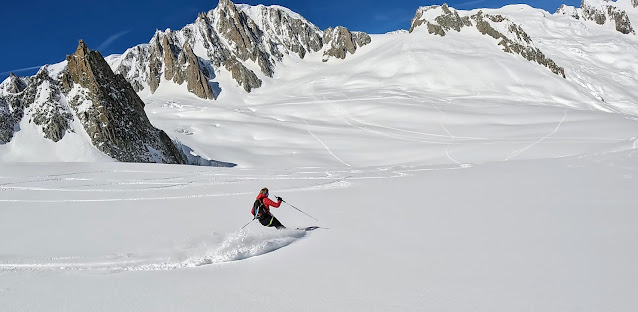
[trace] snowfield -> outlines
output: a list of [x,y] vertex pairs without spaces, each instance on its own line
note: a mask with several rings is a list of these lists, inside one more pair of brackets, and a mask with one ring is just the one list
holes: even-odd
[[[290,55],[277,68],[274,79],[262,77],[265,85],[247,95],[224,71],[214,78],[222,89],[217,101],[203,101],[165,80],[155,94],[141,93],[151,122],[204,158],[238,164],[232,168],[116,163],[86,145],[80,125],[59,143],[43,147],[41,136],[29,123],[21,124],[15,140],[0,147],[0,308],[4,311],[599,311],[630,312],[638,310],[638,215],[636,191],[638,169],[638,99],[635,36],[622,36],[611,29],[522,6],[510,6],[497,10],[525,28],[543,51],[565,69],[566,79],[519,56],[503,53],[494,41],[469,28],[443,37],[428,35],[426,29],[372,36],[372,42],[344,60],[321,61],[321,53],[310,54],[304,61]],[[250,207],[262,186],[320,221],[315,221],[285,203],[273,213],[290,229],[278,231],[251,222]],[[293,228],[313,225],[323,227],[306,233]]]

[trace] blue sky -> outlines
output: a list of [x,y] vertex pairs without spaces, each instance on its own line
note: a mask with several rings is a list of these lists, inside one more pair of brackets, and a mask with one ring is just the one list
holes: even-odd
[[[27,2],[17,1],[4,1],[0,7],[0,81],[5,79],[11,70],[20,76],[33,75],[41,65],[60,62],[69,54],[73,53],[79,39],[84,39],[90,48],[99,50],[104,56],[123,52],[128,48],[149,41],[156,29],[179,29],[195,20],[198,12],[211,10],[217,6],[218,0],[111,0],[107,1],[81,0],[50,1],[35,0]],[[439,4],[445,1],[413,0],[390,1],[386,0],[322,0],[318,1],[292,0],[235,0],[234,3],[261,4],[267,5],[278,4],[297,12],[322,29],[332,26],[345,26],[352,30],[364,31],[373,34],[409,28],[410,21],[418,7]],[[553,13],[562,3],[579,6],[581,0],[540,0],[534,1],[486,0],[447,1],[450,6],[459,9],[496,8],[515,3],[526,3],[534,7],[541,8]]]

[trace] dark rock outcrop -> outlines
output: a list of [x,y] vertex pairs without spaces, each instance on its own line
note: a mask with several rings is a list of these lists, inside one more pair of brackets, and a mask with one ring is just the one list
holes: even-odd
[[460,17],[457,11],[450,10],[447,4],[444,4],[440,7],[443,13],[435,18],[436,24],[430,22],[423,18],[423,14],[429,10],[439,8],[439,6],[431,6],[427,9],[423,10],[418,10],[417,13],[413,19],[410,31],[411,32],[417,27],[425,23],[427,26],[429,33],[444,36],[449,31],[453,29],[460,33],[462,27],[472,26],[471,22],[469,17]]
[[46,65],[32,78],[27,88],[24,90],[22,99],[25,104],[25,113],[30,117],[29,121],[40,127],[45,137],[55,142],[61,141],[67,131],[72,131],[71,122],[74,117],[63,99],[61,91],[57,81],[50,77]]
[[28,115],[28,122],[34,124],[40,128],[44,137],[56,142],[62,139],[67,132],[73,132],[71,124],[73,115],[66,105],[60,89],[59,82],[50,77],[47,66],[43,66],[34,77],[22,79],[12,74],[0,87],[0,145],[10,142],[19,122]]
[[[559,66],[539,49],[534,46],[532,39],[522,28],[521,26],[514,23],[502,15],[493,15],[485,14],[481,11],[470,16],[461,17],[456,10],[450,8],[445,4],[442,6],[437,6],[423,7],[418,10],[412,21],[410,32],[412,32],[418,27],[426,24],[429,34],[444,36],[450,31],[454,30],[458,32],[467,27],[475,27],[481,34],[486,35],[498,40],[498,45],[502,46],[504,52],[520,55],[526,59],[544,66],[551,70],[553,73],[565,78],[565,73],[563,68]],[[504,25],[508,33],[501,33],[494,25],[497,24]],[[426,14],[435,18],[425,18]],[[504,29],[501,25],[500,29]]]
[[6,144],[12,140],[16,126],[23,117],[24,113],[23,96],[23,91],[28,87],[28,79],[22,79],[11,73],[9,77],[0,84],[0,144]]
[[242,61],[251,60],[259,64],[262,72],[268,77],[272,77],[274,70],[274,62],[259,40],[264,37],[264,33],[247,14],[241,11],[229,0],[220,0],[216,11],[217,25],[217,31],[220,35],[231,43],[231,50],[236,57]]
[[15,122],[9,106],[6,102],[3,97],[0,97],[0,144],[5,144],[9,142],[13,138]]
[[353,54],[356,52],[357,48],[369,44],[371,40],[370,36],[361,32],[350,32],[347,28],[340,26],[333,28],[329,28],[324,31],[323,39],[324,43],[327,47],[323,55],[323,61],[327,62],[332,56],[340,59],[345,59],[348,53]]
[[[186,82],[188,91],[204,99],[214,99],[215,95],[209,83],[209,74],[205,67],[200,63],[199,59],[194,53],[189,43],[187,41],[180,49],[175,46],[169,36],[163,36],[162,41],[161,50],[163,50],[164,70],[164,76],[166,80],[171,80],[180,85]],[[155,90],[160,83],[156,79],[157,85],[153,84]],[[155,63],[155,66],[159,66],[159,63]],[[158,71],[153,73],[157,75]]]
[[99,52],[89,50],[84,42],[81,40],[74,54],[67,56],[68,65],[62,79],[69,89],[68,100],[94,145],[102,152],[120,161],[129,162],[159,162],[175,164],[185,164],[184,159],[165,132],[152,126],[144,111],[144,104],[138,96],[132,86],[125,80],[123,76],[114,74]]
[[234,79],[243,87],[246,92],[251,92],[252,89],[261,87],[263,81],[257,77],[255,73],[247,68],[241,63],[236,59],[231,58],[225,61],[223,65],[231,74],[233,79]]
[[21,92],[25,90],[27,86],[27,85],[21,78],[17,77],[14,73],[10,73],[10,75],[7,81],[5,92],[12,93],[16,94]]

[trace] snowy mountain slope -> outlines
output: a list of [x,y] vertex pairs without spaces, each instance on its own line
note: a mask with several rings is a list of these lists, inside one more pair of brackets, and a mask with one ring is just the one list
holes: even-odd
[[[636,115],[636,95],[633,91],[633,85],[638,77],[638,68],[633,61],[634,57],[638,51],[638,38],[632,34],[624,35],[612,29],[590,24],[586,21],[578,20],[557,14],[549,16],[540,11],[525,7],[508,6],[502,9],[510,18],[529,30],[530,35],[537,39],[536,44],[555,60],[559,64],[563,64],[567,78],[574,86],[589,94],[588,99],[582,99],[591,105],[593,109],[632,115]],[[633,8],[630,12],[634,14],[638,13],[638,8]],[[590,98],[597,98],[597,102],[590,102]]]
[[[375,35],[373,42],[339,64],[322,64],[320,55],[309,56],[304,62],[289,58],[271,82],[248,95],[240,91],[222,93],[215,105],[189,97],[157,94],[144,98],[153,122],[190,146],[197,146],[202,154],[213,159],[234,159],[240,166],[251,167],[355,166],[410,164],[450,164],[495,161],[516,158],[557,157],[590,154],[594,145],[600,150],[630,147],[636,130],[635,105],[625,107],[628,115],[607,113],[622,109],[602,102],[579,84],[554,74],[546,68],[501,51],[497,45],[485,40],[469,40],[483,35],[475,33],[450,34],[446,37],[432,36],[418,30],[410,34]],[[474,51],[486,56],[480,63],[475,56],[458,53],[463,50]],[[627,89],[616,98],[635,98],[634,89]],[[617,88],[616,80],[601,81],[605,88]],[[379,151],[406,151],[393,157]],[[209,144],[211,137],[215,138],[214,146]]]
[[[406,102],[414,102],[414,93],[423,91],[446,102],[452,97],[464,96],[451,104],[467,101],[483,114],[477,103],[494,100],[506,108],[506,101],[523,102],[581,110],[592,110],[632,115],[637,113],[634,88],[637,69],[633,64],[636,53],[636,36],[585,21],[520,5],[488,10],[460,11],[444,6],[421,8],[417,12],[411,34],[399,33],[375,36],[378,43],[366,39],[367,35],[338,28],[322,31],[299,15],[279,6],[257,6],[237,5],[225,0],[215,9],[199,15],[196,22],[178,31],[158,31],[149,43],[137,46],[120,55],[114,55],[106,58],[112,68],[123,75],[146,103],[153,122],[187,147],[187,154],[216,159],[214,155],[223,155],[248,167],[268,160],[255,157],[254,147],[274,148],[267,138],[288,137],[292,131],[300,136],[326,129],[311,129],[316,124],[332,124],[329,131],[341,135],[341,129],[358,129],[373,143],[376,131],[345,117],[353,113],[341,104],[319,110],[310,104],[312,114],[303,118],[271,117],[281,121],[277,135],[265,135],[262,116],[274,103],[329,101],[314,93],[349,93],[349,86],[368,90],[369,97],[403,96]],[[391,124],[405,117],[404,123],[427,118],[423,128],[437,127],[437,115],[449,119],[446,109],[423,100],[431,110],[408,116],[392,116],[393,107],[380,109]],[[6,118],[0,127],[4,142],[11,140],[21,116],[20,104],[5,95],[0,104],[0,110]],[[233,128],[220,127],[225,123],[255,125],[249,146],[243,146]],[[446,128],[443,132],[419,131],[435,137],[441,135],[453,138],[455,143],[436,141],[454,149],[458,135]],[[293,159],[308,146],[293,142],[286,157]],[[54,82],[67,66],[66,62],[50,66]],[[10,154],[7,149],[3,159],[38,160],[37,156]],[[631,18],[638,9],[619,2],[614,4],[622,7]],[[327,55],[349,58],[323,64]],[[473,145],[484,137],[464,134]],[[260,36],[256,42],[243,40],[252,32]],[[193,94],[205,98],[216,98],[216,103],[194,99]],[[398,136],[405,141],[433,141],[419,138]],[[211,141],[219,142],[223,151],[215,151]],[[562,112],[549,123],[562,121]],[[551,77],[538,70],[552,72],[558,77]],[[376,79],[359,79],[369,73]],[[432,158],[414,155],[415,160]],[[81,156],[71,155],[71,159],[82,160]],[[335,115],[342,121],[332,122]],[[553,135],[542,142],[551,142]],[[60,145],[60,154],[67,150]],[[281,153],[272,151],[273,158]],[[366,146],[362,151],[373,150]]]

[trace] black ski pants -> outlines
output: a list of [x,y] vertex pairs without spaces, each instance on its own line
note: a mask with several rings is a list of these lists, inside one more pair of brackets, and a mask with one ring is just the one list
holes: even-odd
[[284,227],[277,218],[275,218],[272,214],[268,214],[258,220],[264,226],[270,227],[274,227],[277,229],[285,229],[285,225]]

